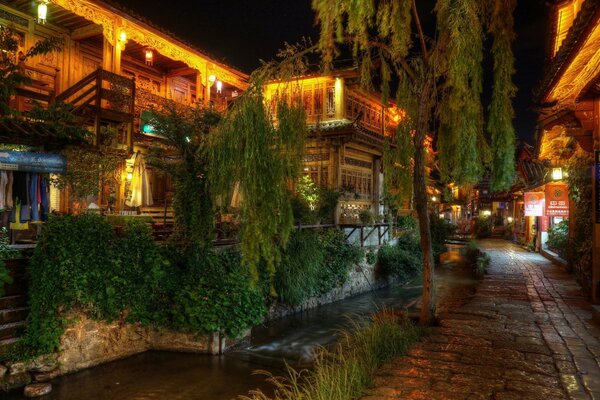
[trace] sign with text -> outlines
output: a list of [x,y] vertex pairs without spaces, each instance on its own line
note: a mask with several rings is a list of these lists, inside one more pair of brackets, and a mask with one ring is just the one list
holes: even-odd
[[594,150],[594,181],[595,197],[594,201],[595,213],[595,222],[600,225],[600,150]]
[[545,188],[546,206],[545,214],[548,216],[569,216],[569,209],[568,186],[562,183],[548,183]]
[[0,151],[0,170],[7,170],[28,172],[64,174],[66,171],[66,159],[63,155],[55,154],[40,153],[11,151]]
[[524,192],[524,216],[534,217],[543,216],[544,214],[544,192]]
[[550,217],[544,216],[543,215],[540,219],[541,225],[541,232],[547,232],[549,228],[550,221]]

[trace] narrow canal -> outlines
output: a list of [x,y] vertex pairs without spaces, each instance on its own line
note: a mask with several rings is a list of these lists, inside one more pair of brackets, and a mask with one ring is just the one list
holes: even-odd
[[[253,374],[257,370],[265,370],[278,374],[284,373],[285,362],[298,367],[309,365],[314,348],[334,343],[340,330],[348,325],[348,319],[363,320],[382,307],[403,308],[416,302],[421,294],[420,277],[402,287],[392,287],[365,294],[271,322],[253,329],[251,341],[246,348],[229,352],[222,356],[215,356],[162,352],[149,352],[58,378],[53,381],[53,393],[40,399],[47,400],[83,400],[87,399],[102,400],[149,400],[153,399],[170,400],[229,400],[256,388],[269,389],[264,376]],[[444,298],[444,293],[456,293],[457,288],[465,288],[463,295],[471,290],[475,282],[455,267],[441,267],[437,272],[440,297]],[[22,389],[8,396],[9,400],[22,400]]]

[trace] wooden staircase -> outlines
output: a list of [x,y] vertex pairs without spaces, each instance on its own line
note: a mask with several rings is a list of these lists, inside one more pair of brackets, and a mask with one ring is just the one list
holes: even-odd
[[82,79],[63,92],[56,96],[52,101],[58,103],[67,103],[73,105],[73,113],[81,117],[83,125],[90,125],[94,126],[96,144],[101,125],[127,123],[127,145],[132,146],[131,135],[135,111],[135,81],[117,74],[99,68]]
[[0,297],[0,353],[4,353],[11,345],[18,341],[25,327],[26,321],[29,311],[27,292],[28,286],[27,263],[28,259],[20,259],[16,260],[7,260],[5,261],[13,279],[13,283],[4,286],[5,292],[4,297]]

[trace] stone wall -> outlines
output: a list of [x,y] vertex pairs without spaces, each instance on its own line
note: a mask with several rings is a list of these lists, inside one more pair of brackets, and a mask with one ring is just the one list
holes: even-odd
[[111,323],[92,320],[80,312],[67,317],[73,322],[65,331],[61,340],[60,351],[54,354],[43,356],[28,362],[8,362],[0,365],[0,387],[5,390],[25,385],[31,382],[45,382],[58,376],[123,358],[150,350],[158,350],[210,354],[219,354],[228,346],[236,345],[236,340],[220,338],[218,334],[210,335],[201,335],[190,333],[177,332],[165,329],[159,329],[116,321]]
[[368,264],[364,259],[360,264],[355,266],[349,273],[348,280],[341,286],[335,288],[327,294],[309,299],[301,305],[295,307],[279,304],[272,305],[266,318],[267,321],[277,319],[334,302],[338,301],[370,291],[380,289],[394,282],[392,279],[379,279],[376,273],[375,266]]

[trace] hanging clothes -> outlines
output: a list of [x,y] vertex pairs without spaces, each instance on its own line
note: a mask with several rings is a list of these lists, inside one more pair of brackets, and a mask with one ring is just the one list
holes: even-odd
[[39,203],[38,199],[39,189],[39,174],[35,173],[31,173],[30,175],[28,197],[28,202],[30,209],[30,217],[31,221],[40,221],[39,214]]
[[47,221],[49,213],[49,186],[47,177],[43,177],[40,181],[40,207],[41,217],[42,221]]
[[2,210],[6,208],[6,197],[8,180],[8,176],[6,171],[2,170],[1,172],[0,170],[0,210]]
[[25,230],[29,229],[29,225],[28,221],[22,222],[21,217],[21,209],[22,211],[21,204],[17,201],[16,206],[14,211],[15,217],[14,222],[10,222],[10,229],[17,230]]
[[153,201],[150,182],[145,163],[141,154],[138,152],[132,156],[133,162],[133,170],[130,185],[130,195],[125,204],[130,207],[138,207],[144,205],[153,205]]
[[14,206],[13,193],[13,186],[14,180],[13,175],[13,171],[7,171],[7,175],[8,181],[7,180],[6,201],[6,207],[9,208],[13,208]]

